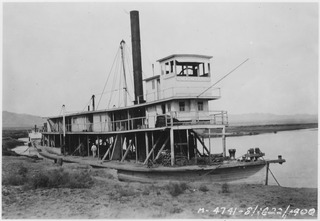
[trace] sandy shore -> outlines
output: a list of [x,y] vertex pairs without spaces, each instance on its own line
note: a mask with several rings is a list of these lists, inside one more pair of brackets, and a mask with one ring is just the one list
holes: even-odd
[[[103,169],[94,169],[79,165],[71,164],[63,164],[64,170],[71,171],[88,170],[92,176],[94,181],[93,187],[85,189],[53,188],[28,189],[23,186],[2,185],[2,219],[40,218],[44,219],[49,218],[55,219],[64,218],[153,218],[220,218],[225,219],[236,218],[240,219],[249,218],[274,218],[278,219],[285,218],[317,218],[317,188],[288,188],[273,186],[238,184],[230,185],[202,183],[187,183],[187,189],[178,196],[172,196],[168,189],[168,184],[156,184],[126,183],[118,181],[116,171]],[[3,157],[2,167],[3,171],[3,181],[8,176],[13,173],[18,164],[27,166],[29,175],[35,174],[42,170],[45,171],[60,167],[51,161],[45,160],[36,160],[24,157]]]

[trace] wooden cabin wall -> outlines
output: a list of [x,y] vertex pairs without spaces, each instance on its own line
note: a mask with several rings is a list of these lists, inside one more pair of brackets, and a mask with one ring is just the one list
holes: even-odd
[[[179,120],[184,121],[189,121],[201,119],[204,120],[206,119],[209,120],[209,115],[210,113],[208,111],[208,101],[206,100],[202,100],[198,99],[200,100],[176,100],[172,102],[171,107],[171,112],[173,112],[175,117]],[[184,102],[185,104],[185,109],[184,111],[180,111],[179,101],[180,102]],[[198,102],[203,102],[203,111],[199,111],[198,108]]]
[[107,132],[111,131],[111,118],[110,114],[106,113],[101,113],[99,114],[94,114],[93,117],[93,129],[92,127],[93,132]]
[[[183,114],[185,111],[185,113],[190,112],[191,107],[190,100],[175,100],[174,102],[173,100],[171,107],[172,111],[179,112]],[[184,111],[180,111],[179,101],[180,102],[184,102],[185,104],[185,109]]]
[[92,121],[94,120],[90,120],[90,116],[74,116],[73,118],[72,116],[72,121],[71,128],[72,132],[78,132],[87,131],[91,132],[92,130]]
[[162,94],[161,83],[160,78],[154,78],[152,79],[146,80],[146,96],[145,98],[147,102],[155,101],[161,99],[162,99]]
[[147,108],[148,118],[148,124],[149,128],[155,128],[156,120],[157,113],[156,108],[156,106],[151,106]]
[[[202,100],[198,99],[200,100],[190,100],[190,111],[193,112],[200,112],[198,113],[208,112],[209,110],[208,104],[208,100]],[[198,102],[202,102],[203,104],[203,110],[201,111],[198,110]]]

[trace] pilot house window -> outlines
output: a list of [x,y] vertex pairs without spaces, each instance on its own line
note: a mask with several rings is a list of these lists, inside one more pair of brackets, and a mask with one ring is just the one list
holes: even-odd
[[185,111],[185,102],[179,102],[179,110],[181,111]]
[[186,76],[191,77],[209,77],[210,75],[210,64],[205,62],[180,62],[176,60],[176,68],[177,76],[186,77]]

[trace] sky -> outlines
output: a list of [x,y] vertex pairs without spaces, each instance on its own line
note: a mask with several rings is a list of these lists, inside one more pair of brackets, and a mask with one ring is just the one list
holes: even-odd
[[[211,60],[212,85],[247,58],[249,60],[217,85],[221,90],[221,99],[211,102],[212,110],[226,110],[229,114],[266,113],[285,115],[318,113],[318,27],[318,3],[301,3],[297,2],[275,3],[239,3],[220,3],[214,2],[190,3],[169,2],[147,3],[118,3],[104,2],[92,3],[86,2],[76,3],[50,2],[45,3],[16,3],[5,2],[3,8],[2,110],[41,116],[55,116],[61,112],[61,106],[65,103],[67,111],[80,111],[86,108],[93,93],[98,101],[108,78],[105,91],[112,89],[121,77],[118,73],[117,78],[110,77],[120,64],[115,59],[122,39],[127,42],[128,66],[132,65],[129,60],[131,44],[129,11],[138,10],[140,14],[141,46],[142,54],[143,79],[153,75],[152,63],[155,65],[154,73],[159,75],[160,69],[157,60],[172,54],[186,53],[191,54],[200,54],[214,56]],[[99,109],[106,109],[110,92],[102,97]]]

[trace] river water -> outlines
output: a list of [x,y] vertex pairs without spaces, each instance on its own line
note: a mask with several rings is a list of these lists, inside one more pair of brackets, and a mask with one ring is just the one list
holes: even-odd
[[[277,134],[271,133],[251,136],[231,137],[227,137],[227,149],[237,149],[236,150],[236,157],[239,157],[247,152],[249,148],[259,147],[261,151],[265,153],[265,159],[277,159],[280,154],[286,161],[283,165],[277,164],[270,164],[270,168],[281,186],[290,187],[306,187],[317,188],[318,174],[318,129],[307,129],[305,130],[286,131],[275,133]],[[211,153],[221,153],[222,151],[221,139],[211,139]],[[269,176],[269,185],[277,185],[270,173]],[[204,143],[209,143],[207,139]],[[227,155],[229,154],[227,150]]]

